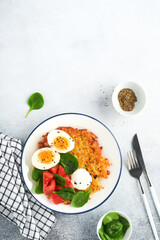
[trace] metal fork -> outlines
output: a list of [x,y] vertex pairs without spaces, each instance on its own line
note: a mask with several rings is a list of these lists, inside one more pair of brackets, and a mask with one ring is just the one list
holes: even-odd
[[135,151],[133,151],[128,153],[127,152],[128,162],[128,168],[131,175],[132,176],[138,179],[140,186],[141,191],[145,206],[148,216],[152,229],[154,235],[156,240],[159,240],[158,234],[156,229],[155,225],[151,212],[146,196],[144,192],[140,178],[140,177],[142,173],[142,168],[137,159]]

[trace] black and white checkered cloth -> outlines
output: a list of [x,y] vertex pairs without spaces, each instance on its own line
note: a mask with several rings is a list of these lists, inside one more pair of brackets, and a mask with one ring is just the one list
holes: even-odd
[[25,237],[36,240],[40,240],[45,239],[52,226],[55,221],[55,218],[52,211],[49,210],[37,202],[27,190],[21,178],[21,162],[22,146],[21,141],[14,138],[11,138],[1,133],[0,134],[0,213],[19,227],[21,234]]

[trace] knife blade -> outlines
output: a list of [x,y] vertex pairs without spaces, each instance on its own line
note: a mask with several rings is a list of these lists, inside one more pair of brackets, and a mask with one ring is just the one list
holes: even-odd
[[153,200],[159,216],[160,218],[160,204],[155,190],[152,184],[151,183],[150,179],[148,175],[144,161],[141,150],[137,134],[135,134],[133,138],[132,145],[135,152],[138,160],[145,174],[146,179],[148,183],[152,196]]
[[133,148],[136,153],[137,158],[143,169],[144,170],[146,171],[146,168],[143,158],[140,146],[137,135],[136,133],[133,138],[133,140],[132,144]]

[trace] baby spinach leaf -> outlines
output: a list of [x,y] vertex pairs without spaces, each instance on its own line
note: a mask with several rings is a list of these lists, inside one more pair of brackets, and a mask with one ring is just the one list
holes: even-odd
[[65,200],[72,200],[72,198],[73,198],[75,194],[75,190],[73,188],[69,187],[66,187],[61,189],[57,192],[56,192],[58,195],[59,196]]
[[44,103],[44,99],[42,95],[40,93],[36,92],[37,93],[33,93],[29,98],[27,102],[30,108],[26,116],[27,117],[29,113],[33,110],[41,109],[43,107]]
[[123,224],[123,228],[124,234],[125,234],[130,225],[128,221],[128,220],[123,217],[119,215],[119,219],[122,224]]
[[35,192],[36,194],[40,194],[43,193],[43,180],[44,179],[40,178],[37,183],[35,187]]
[[108,240],[108,238],[106,238],[104,233],[102,229],[100,228],[98,232],[101,239],[104,240]]
[[60,156],[60,163],[63,167],[66,173],[67,174],[71,174],[77,169],[78,169],[79,164],[77,158],[70,153],[62,153]]
[[123,233],[123,224],[118,220],[112,220],[112,221],[105,225],[104,229],[105,233],[106,233],[110,236],[108,237],[115,238],[120,237]]
[[119,219],[119,215],[115,212],[111,212],[107,214],[103,219],[103,224],[105,225],[115,219]]
[[88,191],[90,192],[78,191],[74,196],[72,200],[71,205],[74,207],[81,207],[87,203],[89,199],[89,193],[93,190]]
[[42,170],[35,168],[34,168],[32,172],[32,178],[34,181],[38,181],[41,177],[42,179],[43,174],[43,170]]
[[61,186],[65,186],[66,184],[66,179],[60,175],[55,173],[54,172],[55,182],[56,180],[56,185]]

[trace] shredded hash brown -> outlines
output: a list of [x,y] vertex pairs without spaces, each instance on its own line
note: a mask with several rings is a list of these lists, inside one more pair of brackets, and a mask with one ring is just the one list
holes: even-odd
[[[92,178],[92,182],[89,188],[85,190],[88,191],[92,188],[92,192],[96,192],[103,188],[99,183],[99,177],[106,178],[107,178],[110,173],[109,169],[110,163],[108,159],[103,157],[102,154],[102,147],[100,147],[98,142],[97,140],[97,136],[91,132],[86,129],[80,129],[69,127],[58,127],[57,129],[61,130],[67,133],[74,139],[75,145],[74,149],[69,153],[73,154],[78,160],[79,164],[79,168],[83,168],[85,169],[91,174]],[[39,148],[45,147],[48,146],[47,139],[47,134],[42,137],[44,138],[43,142],[39,142]]]

